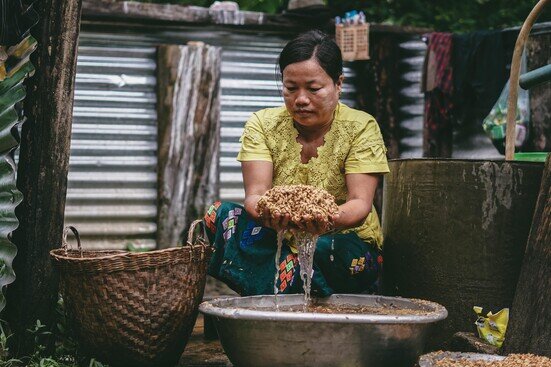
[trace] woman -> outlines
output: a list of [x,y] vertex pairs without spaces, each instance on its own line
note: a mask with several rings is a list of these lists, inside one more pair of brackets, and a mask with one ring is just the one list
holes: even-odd
[[[382,267],[381,245],[382,237],[378,216],[372,204],[378,181],[378,175],[389,172],[385,146],[378,126],[374,118],[366,113],[352,109],[339,102],[344,77],[340,49],[330,38],[318,31],[310,31],[289,42],[281,52],[279,60],[285,106],[258,111],[247,121],[241,140],[241,148],[237,159],[241,162],[245,189],[244,206],[231,203],[215,203],[208,211],[205,218],[209,239],[216,249],[209,267],[209,274],[221,280],[242,295],[274,294],[275,259],[277,231],[288,228],[289,213],[273,213],[273,219],[263,220],[254,209],[260,197],[274,185],[306,184],[325,189],[335,197],[340,211],[333,218],[332,233],[323,235],[330,229],[321,218],[305,217],[300,225],[302,230],[321,235],[316,246],[312,284],[312,293],[320,297],[336,293],[375,292]],[[277,287],[280,293],[301,293],[303,288],[292,236],[287,235],[279,263]]]

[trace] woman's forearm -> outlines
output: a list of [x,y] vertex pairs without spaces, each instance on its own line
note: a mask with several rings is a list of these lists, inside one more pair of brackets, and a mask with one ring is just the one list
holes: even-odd
[[343,204],[339,206],[339,214],[335,222],[335,229],[345,229],[354,228],[360,226],[364,222],[368,215],[371,211],[371,205],[362,199],[352,199]]

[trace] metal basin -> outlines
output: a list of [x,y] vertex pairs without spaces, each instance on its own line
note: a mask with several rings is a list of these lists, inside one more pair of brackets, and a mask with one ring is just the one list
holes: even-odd
[[[328,314],[316,313],[281,312],[271,311],[275,308],[274,295],[219,299],[202,303],[199,308],[202,313],[213,317],[223,347],[228,357],[233,364],[240,367],[252,366],[256,367],[269,366],[323,366],[412,367],[423,351],[429,326],[433,323],[446,318],[447,312],[443,306],[431,302],[417,303],[407,299],[366,295],[334,295],[318,302],[320,304],[345,305],[385,306],[394,305],[398,307],[429,311],[423,315]],[[302,305],[304,295],[281,295],[276,297],[280,306]],[[267,310],[244,309],[239,307],[251,307],[266,308]]]

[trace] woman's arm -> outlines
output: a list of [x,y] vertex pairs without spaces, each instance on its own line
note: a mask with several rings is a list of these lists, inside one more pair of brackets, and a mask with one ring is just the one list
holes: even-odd
[[273,171],[273,163],[266,161],[244,161],[242,164],[242,169],[245,192],[245,198],[244,205],[245,209],[250,216],[256,220],[259,220],[259,215],[255,209],[257,203],[261,196],[267,192],[272,187]]
[[332,216],[332,225],[323,218],[304,217],[302,223],[298,224],[299,229],[312,233],[322,234],[332,229],[345,229],[357,227],[363,223],[371,210],[374,196],[378,183],[378,176],[370,174],[356,173],[352,174],[346,174],[345,178],[348,193],[346,202],[339,206],[339,211],[337,215]]
[[260,218],[256,210],[256,206],[261,196],[265,194],[272,187],[273,171],[273,163],[266,161],[242,161],[242,169],[245,192],[245,196],[244,207],[248,214],[255,220],[261,222],[264,226],[272,228],[278,231],[282,229],[286,229],[290,218],[289,213],[266,213],[266,218]]
[[344,229],[357,227],[363,223],[371,211],[374,197],[378,182],[378,175],[359,173],[353,174],[346,174],[345,178],[348,193],[346,202],[339,206],[339,214],[335,219],[335,229]]

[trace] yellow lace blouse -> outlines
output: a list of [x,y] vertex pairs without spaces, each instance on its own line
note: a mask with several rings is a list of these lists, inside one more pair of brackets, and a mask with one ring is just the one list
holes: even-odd
[[[332,126],[325,136],[325,143],[317,149],[318,155],[305,164],[300,161],[302,145],[296,141],[298,133],[293,124],[292,118],[284,106],[266,109],[254,113],[245,126],[244,132],[240,140],[241,148],[237,158],[240,161],[271,161],[274,167],[273,185],[306,184],[325,189],[334,196],[339,205],[346,201],[347,193],[344,174],[353,173],[389,173],[386,155],[386,149],[377,123],[371,115],[339,103],[336,109]],[[342,232],[356,231],[362,240],[381,246],[383,238],[378,216],[374,207],[364,223],[356,228]]]

